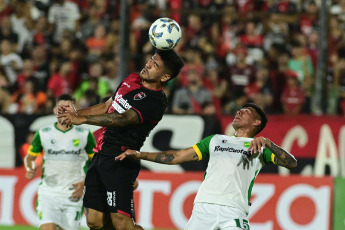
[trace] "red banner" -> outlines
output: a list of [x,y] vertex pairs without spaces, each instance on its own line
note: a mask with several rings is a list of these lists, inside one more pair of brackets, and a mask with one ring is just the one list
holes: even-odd
[[[266,230],[275,229],[330,229],[333,178],[328,177],[322,178],[293,176],[285,177],[263,174],[258,176],[252,194],[250,213],[250,221],[252,228],[257,230],[262,229]],[[135,194],[135,204],[137,220],[145,229],[156,228],[183,229],[191,215],[194,197],[203,179],[203,173],[154,173],[142,170],[139,177],[139,186]],[[27,180],[24,176],[24,168],[12,170],[0,170],[0,225],[28,224],[37,225],[37,220],[34,205],[39,177],[32,181]],[[82,223],[85,227],[85,219]]]

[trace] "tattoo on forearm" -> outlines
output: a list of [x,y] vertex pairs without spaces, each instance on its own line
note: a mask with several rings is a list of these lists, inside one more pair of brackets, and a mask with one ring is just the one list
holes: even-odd
[[290,169],[296,167],[297,162],[295,158],[290,154],[283,149],[272,142],[271,143],[271,147],[269,148],[275,155],[275,162],[277,165],[285,167]]
[[172,162],[174,158],[174,155],[172,154],[163,153],[159,153],[159,155],[158,153],[155,159],[155,162],[161,163],[165,163]]
[[199,158],[197,154],[196,153],[193,157],[193,160],[198,160]]
[[95,115],[90,115],[86,116],[87,122],[85,123],[89,124],[103,126],[107,127],[112,126],[119,126],[123,124],[128,121],[128,117],[127,119],[124,117],[118,114],[114,113],[105,113],[107,114]]

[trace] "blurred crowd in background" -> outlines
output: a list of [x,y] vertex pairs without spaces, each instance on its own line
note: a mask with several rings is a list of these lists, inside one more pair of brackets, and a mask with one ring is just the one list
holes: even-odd
[[[128,2],[130,8],[129,43],[130,72],[139,72],[155,51],[148,39],[148,30],[152,22],[161,17],[171,17],[180,24],[182,31],[182,38],[175,50],[184,58],[186,65],[177,79],[170,81],[165,90],[169,98],[167,113],[180,114],[223,115],[232,115],[245,103],[251,101],[257,103],[269,114],[313,114],[312,98],[315,93],[318,54],[319,32],[320,0],[182,0],[133,0]],[[73,94],[77,100],[77,107],[81,108],[90,106],[100,102],[102,98],[111,96],[125,76],[118,76],[119,54],[120,8],[120,0],[0,0],[0,112],[10,114],[22,113],[29,114],[51,114],[57,96],[64,93]],[[328,13],[328,25],[327,42],[328,46],[326,82],[327,94],[325,98],[326,114],[345,115],[345,0],[327,1]]]

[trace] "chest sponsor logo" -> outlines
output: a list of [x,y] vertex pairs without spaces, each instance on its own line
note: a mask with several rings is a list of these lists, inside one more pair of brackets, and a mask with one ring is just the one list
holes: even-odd
[[250,144],[250,142],[244,142],[244,147],[249,148]]
[[115,99],[112,105],[115,110],[120,113],[124,113],[124,112],[132,107],[128,102],[126,99],[124,99],[122,94],[116,94]]
[[239,153],[249,156],[251,155],[251,151],[247,151],[243,149],[236,149],[232,147],[223,147],[218,145],[217,147],[216,145],[214,151],[224,152],[228,152]]
[[80,143],[80,140],[78,139],[73,139],[72,142],[73,142],[73,146],[78,147]]
[[147,95],[143,92],[141,92],[139,93],[134,96],[134,100],[140,100],[145,98],[146,96]]

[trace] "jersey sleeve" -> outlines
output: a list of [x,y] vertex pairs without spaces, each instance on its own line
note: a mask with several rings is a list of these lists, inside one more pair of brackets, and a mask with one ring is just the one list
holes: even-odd
[[87,143],[85,147],[85,150],[89,158],[92,158],[94,154],[93,148],[96,146],[96,142],[94,136],[91,132],[92,131],[89,131],[87,139]]
[[33,140],[28,150],[28,154],[32,155],[33,156],[37,156],[42,153],[43,147],[41,143],[41,140],[39,131],[37,131],[34,136],[33,139]]
[[274,159],[275,155],[276,154],[272,153],[272,151],[267,148],[266,147],[263,151],[263,158],[265,163],[268,164],[273,164],[271,163],[275,164]]
[[209,146],[211,139],[216,135],[212,135],[203,139],[199,142],[197,144],[193,145],[193,149],[194,149],[198,156],[198,159],[199,161],[206,157],[209,157]]

